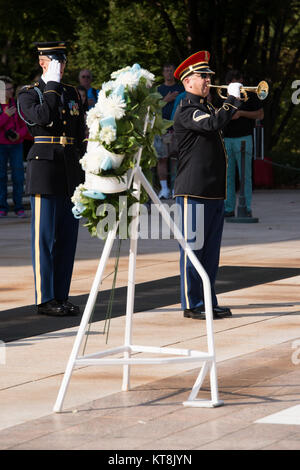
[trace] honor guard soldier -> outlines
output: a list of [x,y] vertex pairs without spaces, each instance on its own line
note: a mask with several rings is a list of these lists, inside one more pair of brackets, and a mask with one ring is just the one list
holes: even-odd
[[31,134],[34,138],[34,142],[27,156],[26,191],[30,196],[32,213],[32,256],[34,273],[37,313],[53,316],[75,315],[79,313],[79,307],[72,304],[68,299],[78,234],[78,220],[73,217],[71,200],[75,187],[85,179],[79,161],[84,151],[85,126],[80,97],[75,87],[61,83],[66,63],[66,44],[62,42],[48,42],[46,43],[36,43],[42,75],[38,83],[25,87],[20,91],[18,101],[19,114],[25,121]]
[[[215,282],[218,268],[220,249],[224,219],[224,199],[226,199],[226,178],[227,158],[222,135],[222,129],[231,119],[242,103],[240,99],[240,83],[234,83],[228,86],[228,97],[221,108],[216,110],[207,100],[210,90],[211,77],[214,73],[209,66],[210,55],[208,51],[199,51],[188,58],[175,70],[174,77],[182,81],[186,91],[186,96],[178,105],[174,118],[174,130],[179,152],[177,175],[175,181],[174,194],[181,209],[182,225],[182,231],[186,241],[190,243],[196,256],[206,271],[210,279],[212,294],[213,318],[231,317],[231,309],[218,306],[215,290]],[[181,299],[184,317],[196,319],[205,319],[204,295],[202,281],[197,271],[184,250],[180,246]],[[199,216],[204,214],[204,219]]]

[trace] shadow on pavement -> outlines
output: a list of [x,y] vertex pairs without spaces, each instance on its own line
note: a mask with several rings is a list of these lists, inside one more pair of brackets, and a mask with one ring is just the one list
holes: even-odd
[[[64,317],[60,318],[37,315],[34,304],[0,312],[0,341],[8,342],[73,327],[80,325],[81,316],[75,317]],[[300,275],[300,269],[296,268],[274,267],[221,266],[219,270],[216,286],[216,294],[242,289]],[[135,313],[151,310],[180,303],[180,276],[172,276],[158,280],[137,284],[135,288]],[[92,322],[105,320],[111,290],[99,291]],[[111,318],[125,315],[127,287],[116,288]],[[69,298],[74,303],[80,306],[82,313],[87,302],[88,294]],[[249,308],[259,308],[268,307],[268,305],[258,304],[249,306]],[[287,302],[285,305],[290,306]]]

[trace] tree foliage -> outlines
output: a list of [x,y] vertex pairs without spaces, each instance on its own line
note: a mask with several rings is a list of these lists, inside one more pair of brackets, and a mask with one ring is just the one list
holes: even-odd
[[289,148],[290,153],[298,153],[300,133],[295,131],[300,115],[300,106],[295,105],[291,99],[293,81],[300,78],[300,0],[253,0],[249,3],[238,0],[81,0],[54,0],[43,4],[37,0],[23,1],[13,0],[9,3],[0,0],[0,11],[3,27],[0,33],[0,73],[12,76],[17,84],[23,84],[34,79],[39,70],[33,45],[34,41],[69,40],[69,61],[65,79],[76,85],[79,71],[83,67],[93,70],[94,84],[100,86],[103,81],[108,79],[112,71],[135,62],[152,71],[157,77],[157,82],[161,81],[161,67],[164,62],[172,62],[176,64],[197,50],[206,49],[211,52],[211,66],[216,72],[216,83],[224,84],[225,74],[229,68],[241,69],[249,85],[255,85],[261,80],[268,80],[270,87],[270,95],[265,103],[265,133],[267,153]]

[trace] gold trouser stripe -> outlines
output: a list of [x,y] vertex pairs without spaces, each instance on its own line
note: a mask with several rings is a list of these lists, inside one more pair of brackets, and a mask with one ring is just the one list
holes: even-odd
[[[190,307],[188,295],[187,274],[187,254],[185,249],[184,256],[184,290],[185,294],[186,308],[189,309]],[[187,241],[188,225],[187,225],[188,205],[188,197],[184,195],[184,236],[186,243]]]
[[35,195],[35,270],[36,282],[37,304],[43,303],[42,302],[41,283],[40,260],[40,249],[39,245],[40,231],[40,225],[41,203],[41,196],[39,195]]
[[224,197],[211,198],[204,196],[197,196],[190,194],[191,195],[181,194],[174,194],[174,197],[179,197],[177,196],[186,197],[186,196],[189,197],[202,199],[217,200],[224,200]]

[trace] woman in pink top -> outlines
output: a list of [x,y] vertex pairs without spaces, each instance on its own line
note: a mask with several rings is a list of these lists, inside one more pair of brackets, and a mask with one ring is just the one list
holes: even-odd
[[24,182],[23,148],[22,143],[27,133],[27,129],[26,124],[19,118],[17,110],[16,103],[13,97],[14,93],[13,81],[8,77],[4,76],[0,76],[0,80],[5,83],[5,102],[0,104],[0,217],[6,217],[9,208],[7,201],[7,174],[8,160],[10,165],[13,185],[13,191],[14,211],[18,217],[25,217],[24,209],[22,202]]

